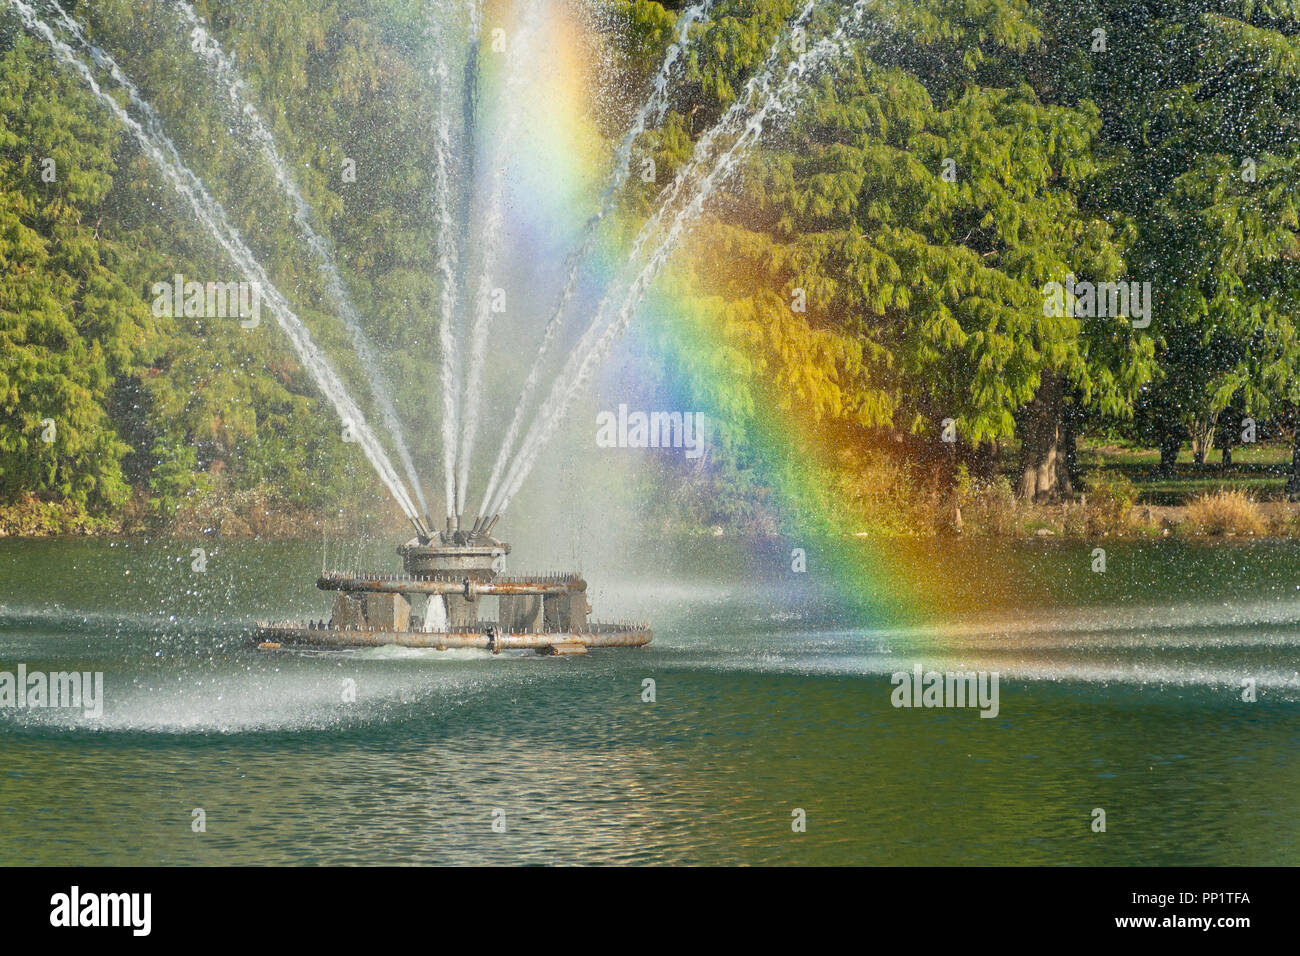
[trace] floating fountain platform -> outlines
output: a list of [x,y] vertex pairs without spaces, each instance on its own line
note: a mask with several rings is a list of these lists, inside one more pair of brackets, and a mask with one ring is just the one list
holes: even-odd
[[[578,573],[502,577],[509,545],[494,538],[477,524],[471,532],[446,531],[435,537],[422,533],[396,550],[403,560],[403,573],[322,571],[317,588],[337,592],[330,621],[259,622],[254,639],[260,649],[272,650],[287,647],[352,648],[388,645],[434,649],[479,648],[495,653],[511,649],[531,649],[540,654],[585,654],[591,647],[639,647],[650,643],[654,636],[646,623],[592,623],[586,596],[587,583]],[[496,597],[500,608],[496,621],[479,620],[480,598]]]

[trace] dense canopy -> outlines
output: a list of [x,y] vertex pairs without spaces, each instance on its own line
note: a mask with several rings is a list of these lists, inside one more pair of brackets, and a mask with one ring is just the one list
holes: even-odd
[[[809,82],[792,113],[778,117],[693,230],[656,287],[675,312],[638,330],[679,358],[659,372],[721,426],[704,494],[708,520],[749,521],[778,495],[811,494],[795,463],[813,459],[849,483],[871,453],[901,460],[915,480],[957,481],[958,467],[1012,470],[1018,493],[1031,499],[1074,491],[1073,441],[1088,430],[1126,436],[1172,455],[1187,442],[1201,459],[1243,415],[1289,421],[1300,399],[1294,372],[1300,351],[1300,2],[1247,0],[1141,3],[1101,0],[875,0],[847,52]],[[87,91],[8,10],[0,18],[0,504],[35,498],[111,519],[131,511],[166,522],[187,502],[258,488],[276,501],[325,513],[374,490],[309,380],[272,330],[155,314],[149,289],[159,276],[222,274],[222,253]],[[335,250],[371,339],[396,382],[426,378],[437,340],[437,220],[427,200],[436,168],[427,155],[440,106],[423,57],[432,6],[398,0],[196,3],[239,66]],[[268,165],[248,160],[239,125],[164,2],[109,1],[67,8],[142,83],[188,161],[229,212],[350,384],[366,380]],[[667,111],[637,143],[659,172],[625,184],[613,231],[630,236],[653,210],[659,190],[733,101],[804,4],[793,0],[717,0],[691,31]],[[613,150],[675,36],[683,4],[592,0],[582,8],[607,56],[590,119]],[[1047,315],[1045,288],[1065,282],[1150,290],[1150,324],[1105,300]],[[810,43],[830,29],[846,4],[822,0],[806,25]],[[436,428],[416,427],[411,436],[418,459],[437,462]],[[436,421],[437,402],[426,394],[401,408],[411,422]],[[789,422],[779,454],[769,438],[774,416]]]

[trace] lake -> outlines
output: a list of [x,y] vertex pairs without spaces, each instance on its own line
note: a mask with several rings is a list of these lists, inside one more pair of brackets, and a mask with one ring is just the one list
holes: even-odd
[[[312,587],[322,562],[320,543],[85,539],[0,540],[0,670],[104,672],[103,716],[93,719],[77,709],[0,708],[0,864],[438,864],[465,863],[888,864],[1294,864],[1300,861],[1300,546],[1273,541],[1107,543],[1105,572],[1094,572],[1091,543],[953,541],[879,547],[852,540],[806,548],[808,571],[790,570],[791,542],[718,539],[639,545],[622,561],[584,568],[597,618],[647,618],[656,638],[646,650],[607,650],[567,659],[452,651],[263,652],[247,646],[256,617],[328,616],[329,597]],[[997,716],[969,708],[893,707],[893,673],[924,669],[999,673]],[[884,594],[879,565],[901,569],[914,595]],[[373,545],[355,559],[396,570],[393,542]],[[1243,681],[1254,683],[1256,701],[1243,701]]]

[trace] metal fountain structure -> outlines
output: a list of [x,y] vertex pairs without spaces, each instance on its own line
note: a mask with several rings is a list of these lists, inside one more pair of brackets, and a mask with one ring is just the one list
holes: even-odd
[[[642,647],[654,639],[648,624],[628,622],[604,623],[591,621],[586,582],[579,573],[513,576],[503,574],[510,545],[491,536],[500,515],[477,519],[467,531],[449,519],[445,531],[431,533],[430,522],[413,521],[417,536],[396,549],[404,567],[399,575],[373,571],[322,571],[316,587],[336,593],[329,621],[259,622],[254,639],[261,650],[277,650],[285,647],[358,648],[386,645],[431,649],[474,648],[499,653],[503,650],[528,650],[547,655],[584,655],[590,647]],[[499,610],[495,621],[480,618],[480,600],[486,597],[496,598]]]

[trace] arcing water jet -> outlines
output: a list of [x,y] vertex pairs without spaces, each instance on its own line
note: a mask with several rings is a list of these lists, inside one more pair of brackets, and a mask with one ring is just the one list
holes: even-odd
[[[96,97],[135,138],[139,146],[172,186],[189,203],[196,216],[250,282],[258,287],[298,356],[320,390],[334,406],[345,425],[350,425],[372,466],[408,518],[419,527],[419,514],[380,444],[330,364],[316,346],[310,334],[227,219],[223,208],[209,195],[199,180],[182,161],[170,139],[165,135],[155,112],[141,108],[144,102],[137,88],[109,57],[97,48],[91,53],[144,113],[151,129],[147,130],[101,88],[92,71],[34,10],[22,0],[8,0],[30,32],[46,40],[58,60],[73,69]],[[57,3],[52,4],[62,19],[70,19]]]
[[[374,354],[359,317],[345,289],[329,240],[314,228],[314,216],[281,154],[272,135],[255,107],[245,96],[246,83],[240,76],[233,60],[224,53],[219,43],[186,0],[176,0],[177,16],[189,34],[199,40],[195,47],[225,91],[231,105],[249,127],[250,135],[274,170],[277,183],[290,201],[294,219],[313,253],[325,278],[327,290],[347,329],[358,357],[366,373],[382,418],[422,512],[429,511],[419,476],[411,456],[383,368]],[[76,24],[64,15],[63,21],[83,39]]]

